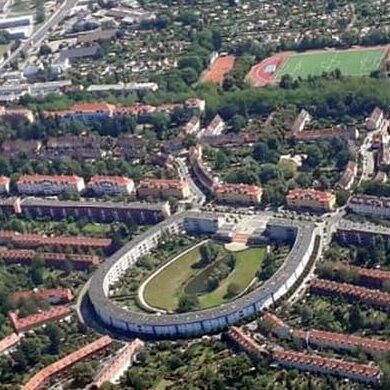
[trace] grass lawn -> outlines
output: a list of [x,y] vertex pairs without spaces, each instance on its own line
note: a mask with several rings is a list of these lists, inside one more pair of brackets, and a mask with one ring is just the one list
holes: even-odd
[[[144,291],[144,298],[146,302],[152,306],[166,310],[173,311],[177,308],[178,300],[189,280],[193,278],[205,269],[195,269],[191,266],[200,260],[199,247],[193,249],[166,268],[147,284]],[[227,291],[228,285],[233,282],[238,284],[241,292],[246,288],[253,279],[263,260],[265,255],[265,248],[252,248],[243,251],[235,253],[236,259],[236,264],[234,270],[230,273],[228,277],[221,281],[220,286],[212,292],[199,295],[199,301],[202,309],[218,305],[226,301],[224,297]]]
[[378,70],[386,54],[386,49],[382,48],[378,49],[368,49],[340,51],[326,51],[292,55],[288,58],[277,72],[277,81],[284,75],[288,74],[295,78],[299,77],[306,78],[310,75],[320,75],[324,72],[329,72],[338,68],[343,75],[358,76],[370,75],[371,72]]
[[151,306],[172,311],[177,308],[179,295],[178,293],[183,283],[195,275],[198,270],[192,268],[191,266],[200,260],[199,246],[182,256],[161,272],[146,285],[144,292],[144,298]]
[[209,293],[199,297],[201,308],[206,308],[218,305],[226,301],[224,297],[226,294],[228,285],[233,282],[240,286],[240,292],[244,291],[247,286],[248,286],[255,276],[261,265],[266,253],[265,248],[251,248],[235,254],[236,258],[236,265],[234,269],[227,278],[225,278],[217,289]]

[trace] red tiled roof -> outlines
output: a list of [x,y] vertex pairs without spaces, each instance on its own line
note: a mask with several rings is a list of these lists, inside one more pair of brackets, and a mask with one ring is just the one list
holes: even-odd
[[275,315],[271,313],[267,312],[262,316],[262,320],[267,323],[272,327],[272,329],[283,327],[286,327],[287,325],[285,322]]
[[144,343],[139,339],[135,339],[135,340],[128,344],[113,360],[108,362],[100,373],[94,381],[92,387],[95,388],[99,388],[106,382],[110,381],[114,377],[128,364],[132,362],[134,355],[140,351],[144,347]]
[[121,176],[93,176],[88,183],[88,186],[93,186],[101,184],[101,183],[105,183],[109,182],[114,184],[118,186],[126,186],[131,183],[133,182],[133,180],[127,177]]
[[352,348],[361,349],[368,352],[385,353],[390,352],[390,342],[370,338],[353,336],[337,333],[315,330],[311,330],[307,332],[301,331],[294,331],[292,337],[305,340],[310,344],[319,345],[327,345],[331,346],[336,344],[341,349],[350,349]]
[[262,194],[262,188],[254,185],[240,184],[218,184],[215,188],[215,192],[220,194],[233,193],[250,196],[257,196]]
[[335,373],[342,373],[361,376],[369,379],[378,380],[382,374],[379,368],[373,366],[354,363],[338,359],[328,358],[302,353],[283,350],[275,350],[273,353],[273,358],[279,362],[284,363],[282,362],[298,365],[303,365],[305,368],[309,366],[314,369],[325,369]]
[[229,338],[239,345],[242,349],[248,352],[254,352],[256,353],[260,351],[260,346],[251,338],[243,333],[240,329],[236,327],[231,327],[226,334]]
[[22,175],[17,182],[17,184],[32,184],[44,182],[60,183],[71,184],[78,184],[82,178],[74,175]]
[[23,390],[34,390],[43,389],[50,379],[61,372],[63,372],[82,360],[104,349],[112,343],[112,339],[108,336],[104,336],[91,343],[68,355],[54,363],[46,367],[33,376],[28,382],[24,385]]
[[42,300],[49,300],[55,299],[64,302],[68,302],[72,301],[73,297],[72,291],[69,289],[65,289],[60,288],[56,289],[49,289],[34,291],[21,291],[11,294],[10,299],[15,302],[23,299],[27,299],[36,298]]
[[380,291],[361,287],[350,284],[344,283],[340,283],[327,280],[323,279],[314,279],[311,283],[310,287],[313,292],[321,294],[331,293],[338,294],[344,297],[384,307],[390,307],[390,293],[385,293]]
[[139,184],[138,189],[152,188],[155,189],[166,189],[171,188],[178,189],[182,189],[186,186],[186,182],[182,180],[170,179],[143,179]]
[[48,246],[64,246],[75,247],[98,248],[106,248],[110,246],[112,242],[112,239],[77,236],[61,236],[49,237],[37,234],[23,234],[11,231],[0,231],[0,241],[3,241],[27,247]]
[[4,338],[0,340],[0,354],[6,351],[10,348],[11,348],[20,342],[21,336],[15,333],[11,333],[13,334],[7,336]]
[[59,306],[49,310],[40,312],[40,313],[28,316],[23,318],[19,318],[17,314],[13,312],[8,312],[8,317],[12,325],[16,332],[20,332],[29,330],[35,327],[45,324],[45,323],[58,320],[68,315],[72,312],[72,308],[68,306]]
[[100,263],[100,257],[92,255],[76,254],[57,253],[47,252],[37,252],[33,250],[14,249],[12,250],[8,250],[0,251],[0,259],[5,261],[18,262],[30,262],[37,254],[44,260],[52,263],[55,262],[62,263],[66,261],[70,261],[74,264],[77,264],[78,262],[92,265],[96,265]]
[[319,191],[312,189],[292,189],[294,190],[290,190],[287,196],[288,201],[289,200],[294,200],[301,199],[314,200],[320,202],[329,202],[334,196],[334,195],[328,192]]

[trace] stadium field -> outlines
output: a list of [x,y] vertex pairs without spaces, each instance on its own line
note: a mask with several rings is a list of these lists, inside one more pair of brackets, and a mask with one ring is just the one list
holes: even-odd
[[339,68],[343,75],[352,76],[363,76],[370,75],[370,73],[379,69],[387,53],[388,48],[380,48],[378,49],[369,49],[338,51],[330,51],[314,52],[303,54],[296,54],[288,56],[276,73],[275,81],[280,81],[282,76],[288,74],[295,78],[300,77],[304,79],[311,75],[320,75],[324,72],[329,72]]

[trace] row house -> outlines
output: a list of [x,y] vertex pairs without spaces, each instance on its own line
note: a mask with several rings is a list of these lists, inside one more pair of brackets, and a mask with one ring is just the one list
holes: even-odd
[[1,145],[0,151],[2,157],[13,157],[21,155],[28,157],[32,157],[37,155],[37,153],[41,150],[42,146],[42,142],[35,140],[24,140],[19,139],[15,140],[5,140]]
[[22,300],[26,300],[33,299],[46,301],[51,304],[66,303],[70,303],[74,297],[72,291],[69,289],[58,288],[56,289],[50,289],[26,291],[21,291],[11,294],[10,299],[11,302],[16,303],[20,302]]
[[37,256],[43,260],[47,266],[62,269],[65,267],[67,262],[70,262],[75,270],[85,270],[97,265],[100,264],[101,260],[98,256],[92,255],[76,254],[41,252],[37,252],[33,250],[19,249],[14,249],[10,250],[4,250],[0,251],[0,260],[7,264],[20,264],[29,265]]
[[379,368],[371,365],[366,365],[349,362],[340,359],[328,358],[297,352],[288,351],[281,349],[273,351],[272,356],[275,362],[283,367],[318,373],[328,375],[334,375],[366,383],[372,383],[377,384],[381,382],[382,373]]
[[183,127],[183,130],[186,135],[197,134],[200,130],[200,119],[199,117],[194,115]]
[[334,194],[328,192],[313,190],[315,189],[294,189],[289,191],[288,195],[286,197],[287,204],[289,208],[304,209],[310,209],[308,210],[327,212],[333,210],[335,207],[336,202],[336,198]]
[[226,338],[235,344],[240,348],[249,354],[254,356],[258,355],[261,351],[260,346],[252,338],[247,335],[239,328],[235,327],[231,327],[224,335]]
[[30,110],[21,108],[19,109],[8,109],[4,106],[0,106],[0,118],[2,118],[7,121],[8,120],[12,121],[13,120],[22,120],[27,122],[32,123],[36,120],[35,119],[33,112]]
[[382,125],[385,118],[383,110],[376,106],[370,115],[366,120],[365,126],[368,131],[374,131],[380,129]]
[[367,223],[363,224],[350,222],[352,221],[341,220],[338,225],[336,233],[336,237],[337,241],[344,245],[356,245],[363,246],[372,245],[374,241],[377,236],[381,236],[385,242],[390,243],[390,228],[383,226],[372,224]]
[[16,183],[17,190],[20,194],[29,195],[36,195],[40,194],[47,195],[58,195],[67,192],[81,192],[85,188],[85,184],[83,178],[74,175],[70,176],[62,175],[22,175]]
[[311,293],[328,296],[340,296],[348,300],[353,303],[356,302],[362,302],[383,308],[389,311],[390,307],[390,294],[375,290],[344,283],[340,283],[322,279],[314,279],[310,285]]
[[20,343],[21,337],[20,335],[16,333],[13,333],[9,335],[0,340],[0,355],[6,352],[10,349],[16,346]]
[[213,192],[214,187],[218,184],[218,178],[212,176],[212,172],[204,165],[202,158],[202,145],[198,145],[191,148],[189,154],[189,159],[192,171],[196,177],[197,181],[201,184],[201,186],[209,192]]
[[110,195],[114,196],[119,195],[130,195],[134,190],[134,183],[132,179],[126,177],[120,176],[93,176],[90,180],[87,185],[87,189],[97,196]]
[[385,355],[390,353],[390,342],[365,337],[361,337],[317,330],[304,331],[300,330],[294,330],[292,337],[297,341],[303,342],[308,347],[332,348],[336,350],[357,351],[363,351],[372,355]]
[[348,128],[340,127],[336,127],[334,128],[329,128],[312,130],[308,130],[302,131],[297,133],[289,134],[289,136],[300,142],[311,142],[335,138],[339,138],[347,140],[351,140],[359,138],[359,133],[357,129]]
[[70,158],[82,161],[85,160],[96,160],[101,158],[104,154],[101,149],[102,138],[96,135],[83,135],[81,136],[68,134],[60,137],[50,137],[47,142],[45,147],[39,155],[41,158],[50,159],[59,159]]
[[263,191],[262,188],[254,185],[240,184],[219,184],[214,187],[214,193],[215,197],[218,202],[226,203],[236,205],[260,205]]
[[0,176],[0,195],[7,194],[10,192],[10,178],[4,176]]
[[43,113],[45,117],[47,117],[70,120],[75,120],[83,122],[88,124],[94,122],[105,120],[114,116],[116,107],[110,104],[102,102],[103,103],[81,103],[75,104],[67,110],[53,111],[47,111]]
[[347,165],[340,179],[336,185],[339,189],[347,190],[351,189],[352,186],[356,178],[358,171],[358,169],[356,161],[352,160],[350,160],[347,164]]
[[177,180],[173,179],[169,180],[163,179],[145,179],[140,182],[137,188],[137,192],[140,199],[145,199],[149,197],[155,198],[166,199],[173,197],[179,199],[187,199],[190,195],[190,189],[188,183],[184,180]]
[[239,147],[247,145],[252,145],[259,141],[259,135],[255,133],[239,132],[241,133],[230,133],[218,135],[207,136],[203,136],[201,140],[202,144],[208,145],[212,147],[218,148],[235,147]]
[[108,223],[116,221],[121,222],[133,221],[138,224],[154,224],[160,222],[171,215],[169,202],[157,203],[126,202],[108,202],[86,201],[61,201],[50,199],[26,198],[22,200],[15,200],[13,205],[15,212],[23,215],[29,218],[36,218],[47,217],[56,220],[61,220],[69,218],[79,219],[84,218],[95,222]]
[[39,234],[24,234],[12,231],[0,231],[0,244],[9,244],[15,247],[24,248],[36,248],[44,246],[47,247],[61,247],[84,248],[107,249],[112,245],[112,240],[107,238],[98,238],[78,236],[46,236]]
[[114,152],[114,156],[120,157],[123,156],[133,158],[140,158],[146,154],[146,143],[145,139],[141,136],[137,135],[120,135],[116,140]]
[[355,195],[350,198],[348,202],[348,208],[356,214],[360,214],[374,216],[383,217],[387,218],[390,217],[390,198],[383,197],[379,197],[367,195]]
[[303,131],[306,126],[312,119],[312,117],[306,110],[302,109],[294,121],[294,122],[291,128],[291,133],[296,134]]
[[110,361],[105,366],[94,381],[91,387],[93,389],[98,389],[103,386],[104,383],[111,382],[121,374],[125,371],[125,369],[131,365],[135,358],[137,353],[139,353],[144,347],[144,342],[137,338],[128,344]]
[[226,124],[219,114],[217,114],[212,120],[206,128],[199,133],[199,137],[203,138],[204,137],[221,135],[226,128]]
[[40,390],[48,387],[49,383],[52,379],[56,378],[65,371],[68,370],[76,364],[107,348],[112,343],[112,339],[108,336],[103,336],[89,344],[86,345],[81,348],[44,368],[33,376],[23,387],[24,390]]
[[12,326],[17,333],[28,331],[45,324],[51,322],[57,321],[66,317],[70,315],[73,309],[69,306],[60,306],[44,311],[40,312],[36,314],[27,316],[28,317],[19,318],[18,314],[14,312],[8,312],[8,318]]
[[291,327],[278,317],[272,313],[266,312],[261,318],[262,322],[270,328],[271,332],[280,338],[290,338],[292,331]]

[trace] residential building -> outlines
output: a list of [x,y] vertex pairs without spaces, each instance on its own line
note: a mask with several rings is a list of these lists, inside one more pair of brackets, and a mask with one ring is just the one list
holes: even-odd
[[91,248],[100,249],[107,249],[111,246],[112,240],[108,238],[98,238],[79,236],[46,236],[38,234],[24,234],[12,231],[0,231],[0,244],[9,244],[13,247],[20,248],[28,248],[49,247],[64,248],[69,247],[81,249],[87,249]]
[[389,218],[390,216],[390,198],[372,196],[368,195],[355,195],[350,198],[348,202],[348,208],[355,213],[359,214]]
[[61,201],[49,199],[29,198],[4,204],[3,208],[6,212],[10,212],[12,207],[12,211],[30,218],[36,218],[47,217],[56,220],[62,220],[68,218],[84,218],[88,220],[104,223],[110,223],[115,221],[124,222],[131,220],[138,224],[154,224],[161,221],[170,216],[170,207],[168,202],[159,203],[123,202],[108,202],[86,201]]
[[95,84],[88,86],[86,90],[89,92],[97,92],[116,91],[120,92],[129,91],[149,91],[156,92],[159,88],[158,84],[153,82],[131,82],[129,83],[107,84]]
[[23,390],[40,390],[46,387],[50,381],[54,377],[58,378],[59,375],[81,361],[105,349],[112,343],[112,339],[108,336],[104,336],[91,343],[84,346],[78,350],[47,366],[37,373],[24,385]]
[[46,195],[58,195],[65,192],[80,192],[85,189],[85,184],[83,178],[74,175],[70,176],[60,175],[55,175],[51,176],[47,175],[22,175],[16,183],[17,190],[20,194],[31,195],[37,195],[41,194]]
[[195,98],[190,98],[192,99],[187,99],[184,104],[185,108],[199,111],[200,114],[203,114],[205,112],[206,104],[205,100],[203,100]]
[[10,190],[10,178],[4,176],[0,176],[0,194],[8,194]]
[[300,209],[309,209],[315,211],[321,211],[325,212],[333,210],[335,206],[336,202],[336,198],[334,194],[327,192],[319,191],[312,189],[294,189],[290,190],[286,198],[288,207]]
[[0,117],[6,120],[21,119],[26,121],[32,124],[35,120],[34,114],[31,110],[19,108],[20,109],[8,109],[3,106],[0,106]]
[[127,195],[131,194],[134,190],[134,183],[132,179],[126,177],[120,176],[93,176],[87,184],[87,188],[93,192],[96,196],[109,195]]
[[226,127],[226,125],[223,119],[217,114],[205,129],[200,132],[199,135],[200,137],[215,136],[222,134]]
[[287,351],[282,349],[277,349],[271,354],[275,362],[284,367],[313,372],[328,375],[335,375],[366,383],[373,383],[377,384],[381,381],[382,373],[379,368],[371,365],[366,365],[349,362],[338,359],[321,357],[316,355],[308,354],[304,353]]
[[137,193],[139,198],[144,199],[149,197],[154,198],[167,199],[173,197],[179,199],[184,199],[190,197],[190,189],[188,183],[184,180],[178,180],[172,179],[168,180],[160,179],[145,179],[140,182],[137,188]]
[[21,337],[20,335],[16,333],[13,333],[9,335],[0,340],[0,355],[6,352],[10,349],[14,347],[20,343]]
[[100,52],[101,48],[99,44],[93,44],[90,46],[86,46],[73,48],[69,49],[65,49],[61,51],[58,58],[58,62],[62,62],[66,60],[67,59],[71,62],[76,60],[94,58],[99,55],[99,50]]
[[249,354],[253,356],[255,356],[261,352],[261,348],[260,347],[252,338],[247,335],[239,328],[232,326],[225,334],[225,336],[243,350]]
[[144,156],[146,153],[146,144],[145,140],[142,136],[136,135],[120,135],[116,141],[114,154],[118,156],[126,156],[132,158],[138,158]]
[[46,301],[51,304],[66,303],[70,303],[74,297],[72,292],[69,288],[65,289],[61,288],[55,289],[33,290],[22,291],[16,292],[10,295],[11,302],[17,303],[22,300],[26,300],[33,299],[42,300]]
[[360,302],[369,304],[387,309],[390,309],[390,294],[375,290],[344,283],[340,283],[323,279],[314,279],[310,285],[311,293],[328,296],[340,296],[354,303],[356,302]]
[[293,138],[300,142],[307,142],[337,138],[341,138],[347,140],[351,140],[359,138],[359,133],[357,129],[340,127],[333,127],[331,128],[317,129],[309,130],[305,130],[300,132],[294,133],[289,134],[288,136]]
[[262,322],[269,326],[272,333],[281,338],[290,338],[292,331],[291,327],[286,324],[285,322],[275,315],[271,313],[267,312],[261,317]]
[[218,202],[226,203],[236,205],[260,205],[263,191],[260,187],[254,185],[240,184],[219,184],[214,187],[214,193],[215,197]]
[[200,119],[198,116],[194,116],[184,125],[183,129],[185,134],[188,135],[193,134],[197,134],[200,130]]
[[195,215],[186,217],[184,220],[184,227],[185,231],[191,234],[214,234],[225,224],[225,219],[221,216],[212,216],[200,214],[196,216]]
[[128,366],[130,366],[135,358],[136,354],[140,352],[144,347],[144,342],[137,338],[136,338],[122,349],[117,356],[106,364],[102,371],[98,375],[91,387],[93,389],[98,389],[105,383],[114,381]]
[[303,131],[305,127],[312,119],[311,115],[306,111],[307,110],[302,109],[297,117],[294,122],[291,128],[291,133],[296,134]]
[[383,110],[378,107],[375,107],[370,116],[366,119],[366,123],[365,126],[367,130],[371,131],[378,130],[381,126],[384,120],[385,119]]
[[377,237],[380,236],[384,239],[385,242],[390,243],[390,228],[386,227],[386,226],[367,223],[362,224],[349,221],[345,220],[341,220],[338,225],[336,233],[336,237],[337,241],[344,245],[352,245],[365,246],[372,245]]
[[104,41],[110,40],[116,37],[117,31],[116,29],[106,29],[102,30],[96,30],[92,32],[84,34],[79,35],[77,38],[77,43],[84,44],[95,42]]
[[72,120],[77,120],[83,122],[87,124],[107,119],[113,117],[115,113],[115,106],[107,103],[79,103],[73,105],[70,109],[66,110],[56,111],[48,111],[44,112],[44,116],[51,117]]
[[7,264],[31,264],[32,262],[37,256],[43,260],[47,266],[60,269],[64,269],[68,261],[75,270],[87,270],[94,266],[100,264],[101,260],[98,256],[93,255],[79,254],[56,253],[48,252],[37,252],[33,250],[19,249],[0,250],[0,260]]
[[347,164],[347,165],[340,179],[336,185],[338,188],[342,189],[347,190],[351,189],[357,175],[358,170],[356,161],[352,160],[350,160]]
[[0,19],[0,30],[7,31],[11,39],[25,39],[31,36],[33,32],[34,24],[34,19],[33,15],[23,15],[25,16],[20,16],[8,18]]
[[22,155],[28,157],[32,157],[36,155],[39,151],[41,149],[42,143],[39,141],[34,140],[30,140],[26,141],[27,140],[16,139],[18,140],[6,140],[2,143],[1,148],[1,155],[4,157],[12,157]]
[[12,326],[17,333],[28,331],[32,329],[50,322],[56,321],[61,319],[71,314],[72,310],[71,306],[60,306],[44,311],[37,314],[26,316],[28,317],[19,318],[18,314],[14,312],[8,312],[8,318]]
[[212,147],[218,148],[222,147],[226,148],[227,147],[238,147],[246,145],[250,146],[251,144],[255,144],[260,139],[259,134],[242,132],[237,133],[230,133],[212,136],[203,136],[200,141],[203,144],[208,145]]
[[363,351],[375,356],[380,355],[384,355],[390,353],[390,342],[386,341],[378,340],[371,338],[348,335],[337,333],[314,330],[305,331],[299,330],[295,330],[293,333],[293,338],[302,342],[308,347],[312,347],[331,348],[336,350],[357,351]]

